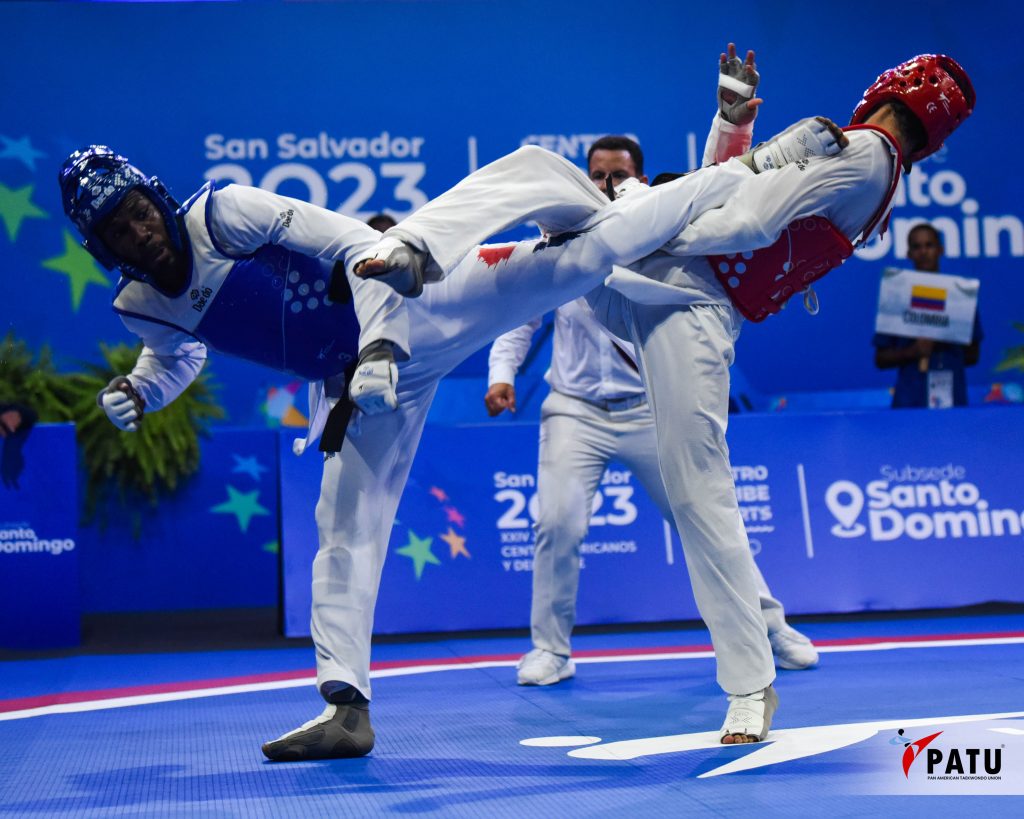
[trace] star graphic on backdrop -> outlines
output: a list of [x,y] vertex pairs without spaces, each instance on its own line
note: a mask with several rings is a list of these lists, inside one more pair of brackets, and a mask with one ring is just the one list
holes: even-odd
[[465,525],[465,518],[455,507],[449,506],[445,506],[444,508],[449,522],[457,524],[463,529]]
[[261,409],[266,417],[268,426],[307,427],[309,423],[308,419],[294,407],[296,395],[302,386],[300,382],[292,382],[282,387],[271,386],[267,393],[267,400]]
[[44,157],[46,154],[33,148],[29,137],[24,137],[18,140],[14,140],[0,134],[0,142],[2,146],[0,150],[0,158],[8,158],[20,160],[30,170],[35,171],[35,161],[37,157]]
[[22,222],[28,218],[43,219],[48,219],[50,215],[31,202],[34,186],[30,185],[14,190],[0,184],[0,218],[4,223],[9,239],[13,243],[17,238]]
[[270,541],[262,545],[261,549],[266,552],[273,554],[277,554],[280,550],[280,546],[278,540],[273,540],[275,541]]
[[442,489],[437,487],[430,487],[429,493],[435,497],[439,502],[443,503],[450,499],[446,492]]
[[244,458],[236,454],[231,454],[236,463],[231,473],[238,473],[247,474],[258,482],[261,478],[262,473],[268,471],[268,468],[259,463],[256,456],[252,456]]
[[64,254],[42,261],[42,266],[68,276],[71,293],[72,308],[74,312],[78,311],[85,289],[90,283],[110,288],[110,282],[102,272],[93,257],[65,230],[63,233],[65,246]]
[[472,558],[465,546],[466,542],[466,538],[459,535],[449,526],[448,532],[440,536],[440,539],[449,544],[450,548],[450,557],[454,560],[457,556],[461,555],[467,558]]
[[226,489],[230,500],[210,508],[210,512],[214,513],[235,515],[242,532],[246,532],[253,516],[265,516],[271,514],[268,510],[259,504],[259,489],[246,493],[240,492],[230,485],[226,485]]
[[397,550],[397,554],[408,557],[413,561],[416,579],[420,581],[425,564],[429,563],[440,566],[440,560],[431,552],[430,548],[433,538],[418,538],[410,528],[408,532],[409,539],[407,545]]

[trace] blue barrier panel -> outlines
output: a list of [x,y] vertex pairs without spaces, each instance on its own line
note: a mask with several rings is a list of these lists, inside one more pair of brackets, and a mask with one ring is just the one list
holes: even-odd
[[757,415],[734,419],[729,431],[739,493],[759,562],[772,588],[790,611],[828,612],[956,606],[992,601],[1024,601],[1020,579],[1024,574],[1024,506],[1016,474],[1024,457],[1021,413],[1011,408],[947,411],[911,410],[792,416]]
[[16,479],[17,485],[0,486],[0,647],[11,649],[39,649],[74,646],[80,643],[80,604],[78,544],[78,505],[75,433],[73,424],[42,424],[33,429],[21,449],[24,467]]
[[[755,556],[773,591],[791,614],[953,606],[997,600],[1024,601],[1024,504],[1013,476],[1024,455],[1020,413],[1013,409],[894,411],[823,415],[754,415],[734,417],[729,432],[738,496]],[[528,622],[537,427],[526,425],[428,427],[399,510],[382,581],[374,631],[380,633],[526,626]],[[613,467],[607,472],[584,549],[578,623],[640,622],[696,617],[677,538],[668,541],[658,512],[625,469]],[[290,438],[282,436],[281,474],[285,625],[287,635],[308,635],[311,563],[317,543],[313,512],[318,491],[319,459],[297,459],[288,452]]]
[[83,530],[82,576],[89,582],[83,584],[83,609],[88,612],[149,611],[274,606],[278,599],[278,519],[276,434],[273,430],[219,427],[200,439],[201,469],[158,507],[142,507],[142,532],[137,539],[132,533],[132,521],[113,509],[106,530],[93,526]]
[[[374,631],[380,633],[523,627],[529,620],[536,482],[537,426],[503,425],[427,428],[398,512],[383,573]],[[641,622],[693,618],[696,614],[678,539],[665,526],[659,512],[627,469],[613,465],[606,473],[596,497],[589,534],[581,548],[582,563],[578,623]],[[320,461],[314,456],[297,459],[289,452],[290,438],[282,433],[281,451],[283,560],[286,634],[292,636],[309,634],[310,568],[317,542],[313,513],[319,490]]]

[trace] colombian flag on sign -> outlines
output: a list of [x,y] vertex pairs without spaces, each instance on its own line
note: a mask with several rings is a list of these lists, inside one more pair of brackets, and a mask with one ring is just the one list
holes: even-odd
[[944,311],[946,303],[947,293],[947,289],[920,285],[913,285],[911,292],[911,308],[916,309],[938,311]]

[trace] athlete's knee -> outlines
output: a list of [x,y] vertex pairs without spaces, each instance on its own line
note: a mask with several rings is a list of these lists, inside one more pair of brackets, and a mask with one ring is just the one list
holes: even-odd
[[578,553],[579,544],[587,534],[590,515],[578,508],[554,508],[539,512],[537,522],[537,545],[539,549],[551,549],[562,553],[568,550]]

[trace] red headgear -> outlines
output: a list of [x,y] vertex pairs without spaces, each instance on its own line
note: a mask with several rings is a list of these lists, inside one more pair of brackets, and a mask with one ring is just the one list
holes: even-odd
[[851,124],[861,124],[882,104],[897,100],[905,104],[921,123],[927,138],[925,145],[905,158],[911,162],[920,160],[935,152],[960,124],[972,113],[976,98],[970,78],[959,64],[949,56],[924,54],[913,58],[885,72],[866,90],[851,119]]

